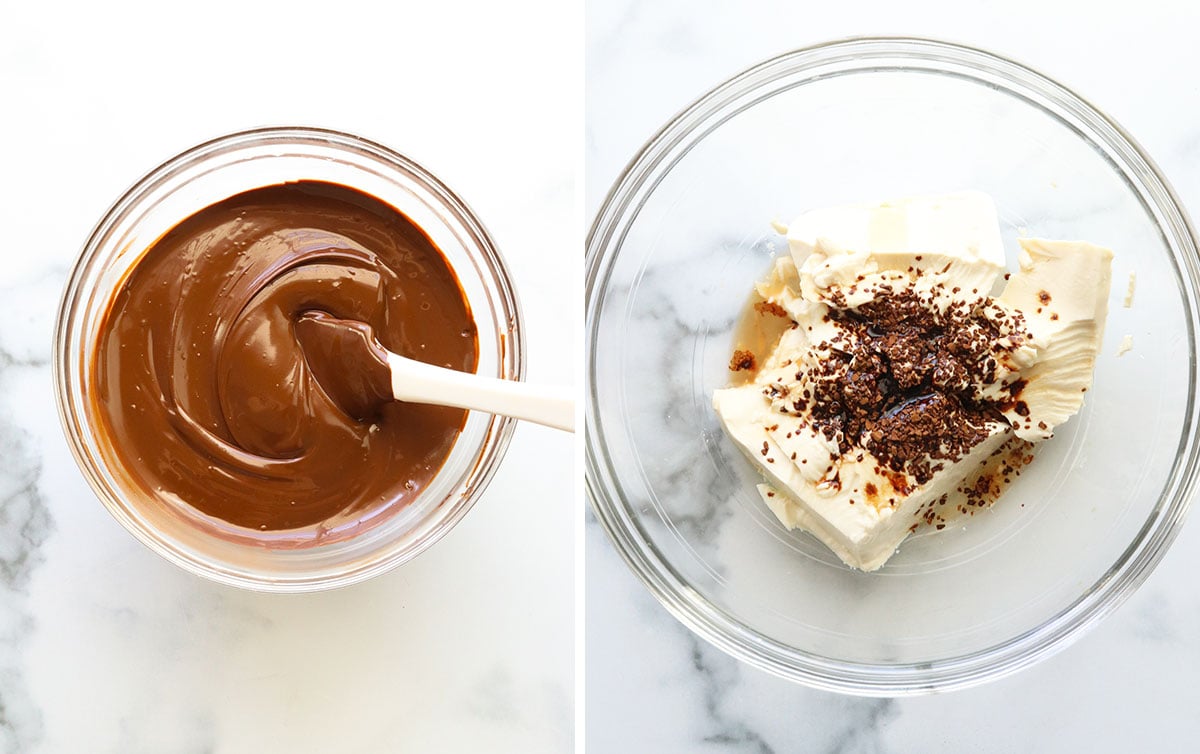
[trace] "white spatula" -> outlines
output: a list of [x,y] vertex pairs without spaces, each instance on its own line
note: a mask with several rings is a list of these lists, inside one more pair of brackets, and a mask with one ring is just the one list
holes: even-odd
[[486,377],[431,365],[385,350],[375,337],[370,325],[358,321],[338,319],[324,312],[310,311],[302,315],[296,323],[295,331],[311,370],[325,392],[346,411],[357,418],[363,418],[378,410],[380,403],[391,400],[457,407],[517,418],[568,431],[574,432],[575,405],[571,389],[532,385],[527,383]]

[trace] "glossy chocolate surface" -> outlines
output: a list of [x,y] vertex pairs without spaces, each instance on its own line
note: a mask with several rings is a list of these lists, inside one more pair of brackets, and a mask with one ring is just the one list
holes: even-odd
[[304,353],[306,362],[325,393],[347,414],[358,419],[365,420],[377,414],[383,405],[393,400],[391,369],[386,351],[381,347],[368,323],[336,318],[324,311],[311,311],[304,314],[296,321],[294,331]]
[[310,362],[339,355],[304,352],[297,340],[296,325],[310,311],[369,324],[386,349],[431,364],[474,372],[479,352],[475,326],[457,278],[439,250],[420,228],[391,206],[349,187],[319,182],[300,182],[254,189],[209,206],[181,222],[147,250],[113,300],[95,352],[97,380],[93,397],[122,468],[150,495],[193,508],[231,527],[262,532],[310,528],[318,535],[379,520],[416,497],[442,466],[466,419],[462,409],[377,401],[371,410],[350,411],[333,398],[317,376],[339,366]]

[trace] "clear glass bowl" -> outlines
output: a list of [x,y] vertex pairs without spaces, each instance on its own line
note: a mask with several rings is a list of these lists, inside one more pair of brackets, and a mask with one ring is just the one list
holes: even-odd
[[480,412],[469,412],[464,428],[438,475],[416,500],[376,526],[341,541],[286,547],[232,541],[215,536],[196,510],[146,495],[122,470],[87,396],[95,379],[92,361],[100,325],[116,291],[150,245],[179,221],[210,204],[249,189],[296,180],[322,180],[356,188],[399,209],[428,234],[457,273],[477,325],[480,349],[477,373],[518,380],[523,376],[524,342],[518,302],[510,275],[489,233],[462,200],[426,169],[392,150],[356,136],[317,128],[263,128],[225,136],[190,149],[150,172],[114,203],[92,232],[68,280],[58,317],[53,365],[59,411],[68,442],[85,477],[111,513],[143,543],[173,563],[221,583],[271,592],[315,591],[355,583],[407,561],[434,543],[464,516],[489,482],[509,442],[515,422]]
[[[1120,126],[1076,95],[1034,71],[994,55],[955,45],[915,39],[852,39],[793,52],[765,62],[714,88],[664,127],[634,159],[609,193],[588,239],[586,488],[597,516],[625,561],[669,610],[700,636],[745,662],[814,687],[867,695],[914,694],[970,685],[1006,675],[1061,648],[1130,595],[1158,562],[1178,530],[1197,476],[1195,375],[1198,271],[1196,243],[1184,213],[1159,171]],[[724,435],[710,405],[712,390],[727,384],[733,330],[752,288],[787,244],[768,224],[814,207],[974,188],[991,194],[998,206],[1011,269],[1018,235],[1091,240],[1116,250],[1110,312],[1093,388],[1082,411],[1038,450],[1035,461],[992,509],[942,533],[910,539],[881,571],[869,575],[847,568],[811,535],[787,531],[762,504],[753,487],[759,476]],[[1137,273],[1133,307],[1122,306],[1130,273]],[[1116,349],[1125,334],[1133,336],[1134,350],[1118,359]]]

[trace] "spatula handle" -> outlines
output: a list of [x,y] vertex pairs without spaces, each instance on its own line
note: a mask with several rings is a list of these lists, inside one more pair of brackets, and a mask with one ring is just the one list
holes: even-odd
[[575,404],[572,391],[568,388],[544,387],[517,381],[496,379],[434,366],[389,353],[388,358],[392,373],[392,387],[396,400],[438,404],[483,411],[530,421],[570,432],[575,432]]

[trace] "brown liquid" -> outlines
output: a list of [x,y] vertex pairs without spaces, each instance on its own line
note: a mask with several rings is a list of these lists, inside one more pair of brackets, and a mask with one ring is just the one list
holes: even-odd
[[753,290],[733,330],[734,354],[738,351],[747,351],[754,356],[754,367],[729,371],[729,386],[734,387],[744,385],[752,382],[770,354],[778,343],[783,334],[791,325],[791,319],[785,316],[778,316],[761,308],[766,300]]
[[382,406],[393,399],[391,371],[386,352],[381,348],[370,326],[362,322],[337,319],[325,312],[311,311],[302,315],[295,324],[295,335],[303,350],[306,362],[327,395],[350,416],[365,420],[377,414]]
[[[295,323],[310,310],[369,324],[387,350],[435,365],[474,372],[479,344],[470,310],[454,272],[426,234],[395,208],[351,188],[322,182],[301,182],[251,190],[207,207],[181,222],[146,251],[114,298],[95,353],[97,381],[92,395],[105,432],[126,474],[152,497],[168,505],[180,500],[235,536],[289,530],[289,540],[332,537],[378,522],[413,500],[439,471],[464,424],[466,412],[454,408],[387,402],[356,418],[328,396],[312,368],[295,335]],[[319,374],[339,365],[316,364]]]

